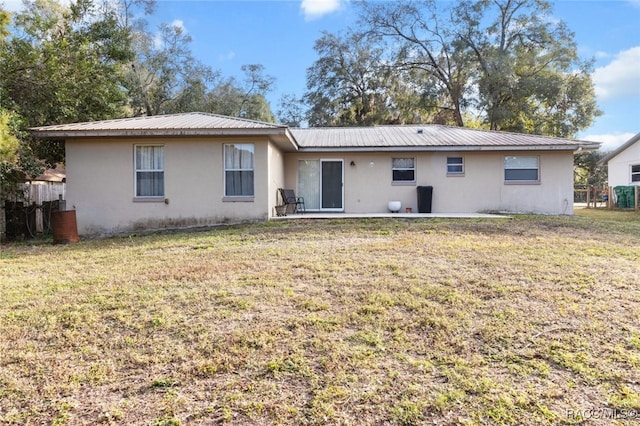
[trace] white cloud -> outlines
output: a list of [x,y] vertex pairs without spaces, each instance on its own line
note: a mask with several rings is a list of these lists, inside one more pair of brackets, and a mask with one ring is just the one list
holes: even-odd
[[640,45],[618,53],[611,63],[605,66],[597,68],[593,74],[593,79],[595,86],[596,95],[601,99],[605,99],[618,98],[632,96],[640,96]]
[[4,9],[10,12],[16,12],[20,11],[25,8],[24,7],[22,0],[3,0],[5,1],[0,1],[0,5]]
[[161,33],[160,32],[156,32],[153,38],[153,45],[156,50],[162,49],[162,48],[164,44],[164,40]]
[[342,9],[342,0],[302,0],[301,6],[301,10],[305,18],[305,20],[309,21],[320,18],[325,15],[336,11]]
[[218,60],[221,62],[230,61],[234,59],[236,55],[237,54],[233,51],[229,51],[229,52],[222,54],[221,53],[218,57]]
[[171,24],[172,27],[179,29],[184,33],[187,33],[187,30],[185,26],[184,27],[184,22],[181,20],[175,19]]
[[[22,11],[26,8],[22,0],[0,0],[0,5],[3,9],[13,13]],[[71,5],[71,0],[60,0],[57,2],[67,6]]]
[[606,152],[614,150],[623,144],[630,139],[636,135],[633,133],[618,133],[614,134],[589,135],[583,138],[585,140],[595,142],[601,142],[602,144],[600,150]]
[[[161,31],[157,31],[153,37],[153,45],[155,49],[162,49],[165,43],[163,36]],[[182,32],[182,34],[187,34],[188,32],[182,20],[176,19],[169,25],[169,28],[174,28],[177,32],[178,30]]]

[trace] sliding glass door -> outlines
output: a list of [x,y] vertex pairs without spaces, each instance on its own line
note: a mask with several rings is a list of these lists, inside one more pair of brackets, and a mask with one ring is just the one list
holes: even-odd
[[327,211],[343,211],[344,194],[343,187],[343,160],[299,160],[298,165],[298,195],[304,197],[306,210]]

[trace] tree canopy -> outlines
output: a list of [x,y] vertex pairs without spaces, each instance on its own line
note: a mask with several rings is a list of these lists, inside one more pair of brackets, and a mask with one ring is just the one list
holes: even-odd
[[[550,3],[544,0],[483,0],[444,2],[433,0],[399,0],[392,2],[356,0],[360,18],[356,27],[337,34],[324,32],[314,45],[318,59],[308,68],[306,93],[284,95],[278,108],[279,121],[286,124],[320,126],[420,123],[436,123],[568,137],[589,126],[598,113],[591,74],[592,63],[579,58],[573,34],[565,23],[553,18]],[[261,64],[242,65],[240,77],[224,75],[199,61],[191,51],[191,36],[177,23],[150,28],[145,18],[155,11],[156,0],[27,0],[23,10],[13,15],[0,7],[0,153],[4,180],[9,176],[32,176],[43,165],[64,161],[63,144],[31,139],[27,127],[132,116],[201,111],[273,122],[277,120],[266,97],[275,88],[275,80]]]
[[34,140],[26,129],[36,126],[133,116],[196,111],[218,113],[272,122],[277,121],[265,97],[273,88],[275,78],[268,75],[261,64],[243,65],[244,79],[222,78],[221,74],[198,60],[191,52],[191,37],[180,25],[163,23],[151,30],[144,18],[155,11],[156,0],[73,0],[69,3],[58,0],[31,0],[25,2],[24,10],[12,15],[0,6],[0,158],[3,181],[29,178],[41,172],[44,165],[64,161],[64,145],[59,142]]
[[446,2],[431,0],[400,0],[392,2],[359,1],[360,19],[359,28],[344,37],[326,33],[315,43],[319,58],[308,71],[306,101],[309,106],[308,117],[310,125],[350,124],[357,125],[385,122],[427,121],[465,126],[467,121],[480,122],[489,129],[569,137],[588,127],[598,114],[589,61],[580,61],[573,35],[564,22],[552,19],[550,3],[543,0],[485,0]]

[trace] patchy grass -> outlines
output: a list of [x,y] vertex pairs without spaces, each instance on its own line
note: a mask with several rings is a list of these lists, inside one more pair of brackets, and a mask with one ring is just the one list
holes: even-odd
[[204,424],[520,424],[632,424],[640,415],[640,214],[582,209],[571,217],[518,216],[511,220],[344,220],[279,222],[192,233],[172,233],[88,241],[61,247],[42,242],[2,246],[0,263],[0,424],[134,424],[157,425]]

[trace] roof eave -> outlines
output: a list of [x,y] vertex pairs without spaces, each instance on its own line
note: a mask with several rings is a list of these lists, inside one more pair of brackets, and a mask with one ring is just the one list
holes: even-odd
[[218,137],[266,136],[276,144],[283,151],[298,151],[298,144],[288,128],[284,127],[275,127],[273,128],[247,129],[174,129],[144,130],[44,130],[32,129],[32,133],[36,138],[56,140],[62,140],[84,138],[97,138],[120,137],[140,138],[145,137],[208,137],[206,136]]
[[607,165],[609,161],[634,144],[640,140],[640,133],[638,133],[618,148],[607,155],[597,162],[596,164],[600,166]]
[[63,139],[93,137],[165,137],[188,136],[224,136],[263,135],[267,136],[285,134],[289,131],[284,127],[277,128],[241,129],[157,129],[145,130],[135,129],[129,130],[125,129],[119,130],[38,130],[38,128],[31,129],[34,136],[38,138],[55,139]]
[[537,145],[533,146],[511,145],[495,146],[473,145],[422,146],[397,146],[393,147],[389,146],[355,147],[299,147],[299,152],[399,152],[459,152],[463,151],[467,152],[472,151],[478,152],[497,151],[572,151],[598,149],[600,144],[584,144],[561,145]]

